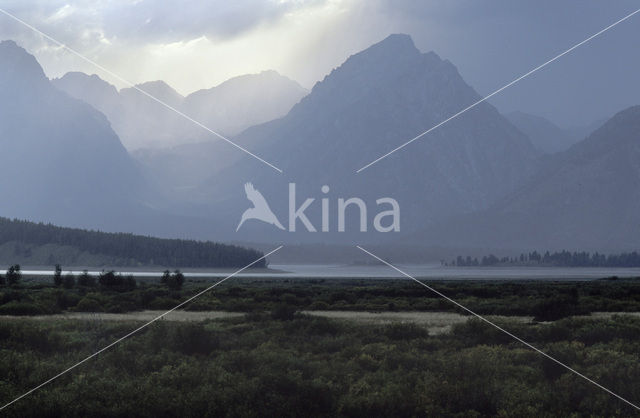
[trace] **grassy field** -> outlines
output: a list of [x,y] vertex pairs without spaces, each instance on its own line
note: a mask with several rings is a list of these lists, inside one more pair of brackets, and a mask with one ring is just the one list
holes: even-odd
[[[470,318],[461,314],[446,312],[372,312],[350,311],[301,311],[300,314],[366,325],[414,324],[424,328],[431,334],[439,334],[451,331],[452,326],[466,322]],[[71,312],[60,314],[25,316],[0,315],[0,321],[46,321],[57,320],[108,321],[149,321],[167,312],[163,311],[147,310],[125,313],[81,312]],[[242,317],[243,313],[218,311],[197,311],[197,312],[177,310],[162,317],[162,321],[194,322],[230,318]],[[525,322],[530,322],[532,317],[507,317],[493,316],[492,320],[510,319]]]
[[[84,312],[69,312],[61,314],[44,315],[24,316],[0,315],[0,321],[17,320],[38,320],[42,321],[59,320],[74,320],[97,321],[149,321],[165,313],[165,311],[144,310],[146,311],[140,311],[125,313]],[[217,311],[209,311],[193,312],[180,310],[176,310],[162,317],[162,320],[169,321],[179,321],[184,322],[203,321],[211,319],[218,319],[238,317],[244,315],[240,313]]]
[[[303,311],[302,313],[307,315],[351,322],[358,324],[373,325],[414,324],[427,329],[430,335],[440,334],[450,332],[454,325],[465,323],[470,317],[459,314],[448,312],[370,312],[348,311]],[[527,322],[531,320],[531,317],[509,317],[511,320]],[[491,317],[492,320],[506,319],[507,317]]]

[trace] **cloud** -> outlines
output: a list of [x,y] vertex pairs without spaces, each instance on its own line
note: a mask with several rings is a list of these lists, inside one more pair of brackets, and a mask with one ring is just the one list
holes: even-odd
[[[163,79],[183,94],[215,85],[233,76],[274,69],[310,87],[351,55],[386,37],[389,33],[408,33],[423,52],[433,50],[456,65],[466,81],[482,94],[490,92],[637,8],[637,0],[620,0],[605,7],[600,0],[585,0],[578,5],[570,0],[552,2],[500,0],[481,2],[473,0],[220,0],[2,0],[0,6],[129,80],[136,82]],[[637,102],[639,84],[634,82],[640,63],[639,55],[628,52],[637,50],[638,28],[637,17],[584,46],[528,80],[492,99],[501,110],[521,110],[576,124],[609,115],[623,106]],[[58,77],[69,70],[95,73],[121,88],[125,86],[83,61],[0,14],[0,39],[13,39],[35,55],[49,77]]]
[[235,37],[261,25],[276,22],[286,14],[322,2],[318,0],[281,1],[275,0],[240,0],[228,1],[170,0],[166,1],[142,0],[129,7],[108,7],[104,14],[106,23],[105,30],[108,36],[121,37],[135,41],[162,43],[188,41],[204,36],[212,40],[221,40]]
[[[248,72],[257,72],[277,66],[282,51],[294,40],[273,36],[282,22],[313,11],[337,0],[224,0],[212,1],[190,0],[4,0],[0,7],[68,46],[133,82],[162,78],[174,83],[183,92],[211,86],[233,76]],[[0,39],[13,39],[37,57],[49,77],[58,77],[70,70],[95,73],[120,87],[125,87],[119,81],[102,74],[97,69],[4,15],[0,15]],[[267,45],[267,39],[280,42],[280,45]],[[262,41],[261,34],[267,37]]]
[[73,1],[55,0],[13,1],[3,2],[3,8],[47,32],[60,37],[66,36],[69,40],[64,42],[90,42],[86,34],[97,34],[111,41],[122,39],[130,43],[160,43],[185,42],[204,36],[213,40],[222,40],[235,37],[262,25],[276,22],[286,14],[323,3],[325,0],[235,0],[231,1],[171,0],[118,0],[114,1],[92,0],[79,0]]

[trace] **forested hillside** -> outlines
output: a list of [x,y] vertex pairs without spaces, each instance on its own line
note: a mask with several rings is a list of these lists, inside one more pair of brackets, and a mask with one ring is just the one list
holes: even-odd
[[[58,263],[65,265],[100,266],[106,265],[119,266],[213,267],[241,267],[250,263],[260,257],[263,253],[250,249],[211,242],[175,239],[163,239],[124,233],[109,233],[62,227],[46,224],[0,218],[0,263],[6,264],[18,262],[29,265],[51,265]],[[254,267],[265,267],[265,260],[260,260]]]

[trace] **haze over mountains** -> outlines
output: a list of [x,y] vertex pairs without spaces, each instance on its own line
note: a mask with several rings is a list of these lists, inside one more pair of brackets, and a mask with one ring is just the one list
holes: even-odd
[[203,238],[214,235],[215,226],[194,219],[171,215],[155,209],[159,196],[158,191],[145,177],[138,164],[127,152],[105,116],[86,102],[72,97],[53,86],[34,57],[12,41],[1,41],[0,46],[0,148],[3,153],[3,174],[0,178],[0,191],[3,197],[0,211],[2,216],[83,228],[153,234],[158,236]]
[[[623,110],[586,139],[586,131],[561,129],[543,118],[520,113],[503,116],[487,101],[358,174],[356,170],[480,99],[479,94],[464,81],[453,64],[432,52],[420,53],[408,35],[393,35],[354,55],[307,92],[296,83],[271,71],[235,78],[216,87],[183,97],[162,81],[144,83],[138,87],[217,130],[283,170],[283,175],[222,141],[210,141],[211,135],[132,88],[119,90],[97,77],[73,72],[49,83],[34,58],[10,41],[0,44],[0,138],[5,157],[6,174],[0,181],[3,196],[13,196],[3,204],[2,216],[54,221],[59,224],[139,232],[141,218],[147,232],[165,236],[179,232],[199,238],[251,242],[395,243],[408,241],[417,246],[520,249],[537,248],[636,250],[640,242],[640,173],[640,107]],[[235,233],[241,214],[251,206],[244,193],[244,182],[251,182],[264,196],[280,221],[288,228],[289,183],[296,183],[296,209],[307,198],[315,199],[305,213],[317,231],[322,223],[321,199],[328,199],[329,233],[308,231],[298,220],[295,234],[250,219]],[[371,233],[373,217],[381,210],[375,200],[390,196],[399,202],[401,213],[401,234]],[[347,209],[346,233],[337,233],[337,198],[359,197],[366,202],[368,233],[360,234],[357,208]],[[119,139],[135,154],[138,163],[129,155]]]
[[122,216],[128,213],[132,218],[140,210],[147,190],[140,172],[112,129],[106,117],[85,102],[72,98],[52,86],[34,57],[11,41],[2,41],[0,45],[0,140],[3,158],[0,188],[2,195],[2,216],[57,222],[61,224],[106,227],[109,219],[119,219],[124,226],[128,223]]
[[545,118],[517,111],[505,115],[511,123],[528,136],[534,146],[544,153],[550,154],[566,150],[572,145],[582,139],[575,131],[560,128],[552,122]]
[[[428,225],[448,215],[482,209],[511,192],[534,172],[538,153],[527,138],[488,103],[483,103],[451,123],[415,142],[406,151],[395,154],[359,174],[357,169],[479,99],[479,95],[461,78],[454,65],[431,52],[424,54],[417,50],[409,35],[393,35],[350,58],[315,86],[312,91],[283,118],[248,130],[235,139],[284,170],[284,177],[247,156],[222,173],[225,182],[210,179],[210,195],[222,197],[214,203],[223,220],[234,217],[245,205],[241,183],[250,181],[267,196],[275,212],[287,219],[287,183],[295,180],[300,196],[321,198],[320,187],[327,184],[332,190],[326,197],[334,199],[332,214],[335,229],[337,197],[359,197],[367,201],[374,216],[377,198],[388,196],[395,198],[401,206],[403,227],[407,230]],[[309,210],[318,225],[320,204]],[[359,217],[353,216],[352,225],[357,224]]]
[[640,106],[635,106],[620,112],[585,139],[564,152],[555,155],[543,164],[537,175],[518,191],[485,212],[454,220],[440,225],[417,236],[420,241],[426,240],[446,245],[464,240],[470,247],[517,248],[529,248],[611,250],[624,250],[638,247],[640,224]]
[[548,154],[554,154],[566,150],[572,145],[584,139],[590,134],[606,122],[609,118],[604,118],[583,126],[560,127],[546,118],[540,116],[529,114],[523,112],[515,111],[504,115],[511,123],[528,136],[534,146],[543,153]]
[[[236,77],[210,89],[200,90],[184,97],[162,81],[153,81],[140,84],[136,87],[221,134],[227,136],[234,135],[251,126],[283,116],[307,93],[299,84],[273,71],[266,71],[261,73]],[[114,86],[93,75],[72,72],[51,81],[55,86],[72,96],[85,101],[106,115],[128,151],[149,148],[155,149],[216,139],[212,134],[133,88],[124,88],[118,92]]]

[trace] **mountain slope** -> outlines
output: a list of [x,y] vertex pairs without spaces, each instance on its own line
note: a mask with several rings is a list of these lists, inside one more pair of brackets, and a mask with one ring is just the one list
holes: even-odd
[[[479,95],[462,80],[454,65],[432,53],[421,54],[407,35],[393,35],[353,56],[314,86],[313,90],[282,119],[248,129],[236,139],[243,145],[284,170],[284,177],[248,156],[211,180],[208,195],[215,196],[215,213],[235,224],[247,203],[242,193],[242,183],[251,180],[286,221],[288,181],[296,182],[299,196],[321,197],[320,188],[326,184],[332,188],[327,198],[333,198],[333,230],[336,222],[335,206],[337,197],[361,197],[375,207],[375,199],[385,196],[395,197],[401,206],[403,229],[423,227],[448,215],[485,208],[514,189],[533,172],[538,155],[527,138],[486,102],[357,175],[357,169],[479,99]],[[320,209],[317,202],[309,211],[318,223]],[[326,238],[315,235],[317,240]],[[271,229],[261,231],[270,234]]]
[[139,171],[102,114],[84,102],[70,97],[52,86],[34,57],[11,41],[5,41],[0,44],[0,147],[3,152],[3,175],[0,179],[0,190],[3,196],[2,214],[72,225],[110,228],[117,224],[116,218],[141,207],[139,200],[143,198],[144,183]]
[[[118,133],[126,147],[130,150],[148,147],[153,148],[165,147],[183,142],[191,142],[196,135],[200,135],[201,129],[174,111],[157,102],[136,89],[132,88],[122,88],[119,93],[122,112],[111,116],[110,120],[114,119],[114,130]],[[153,81],[136,85],[137,88],[153,96],[170,106],[182,112],[183,97],[163,81]]]
[[638,232],[640,224],[640,111],[639,105],[620,112],[584,140],[550,159],[543,166],[539,173],[528,184],[488,211],[445,224],[421,234],[423,242],[436,241],[444,245],[458,246],[462,243],[471,246],[487,246],[495,248],[527,248],[615,250],[637,249],[640,244]]
[[534,146],[543,152],[550,154],[566,150],[572,145],[584,137],[578,137],[571,132],[565,130],[552,123],[551,121],[542,117],[517,111],[504,115],[511,123],[528,136]]

